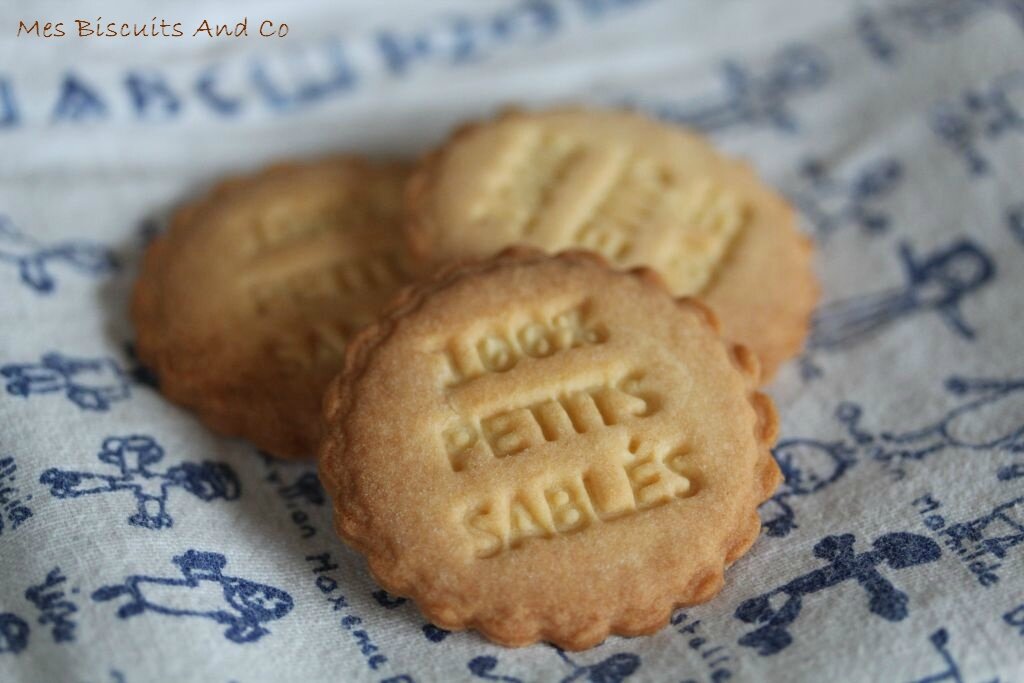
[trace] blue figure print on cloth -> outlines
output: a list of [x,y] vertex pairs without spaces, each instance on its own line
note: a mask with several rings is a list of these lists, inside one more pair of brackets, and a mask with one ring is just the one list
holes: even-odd
[[812,225],[819,241],[824,241],[836,231],[847,226],[857,226],[869,234],[878,234],[886,231],[890,224],[890,217],[878,208],[878,203],[893,191],[901,182],[903,175],[902,165],[897,160],[890,158],[881,158],[862,167],[850,178],[837,178],[823,162],[812,160],[802,163],[801,174],[807,186],[793,194],[793,201]]
[[[948,648],[950,640],[948,631],[943,627],[929,634],[929,644],[934,651],[941,659],[944,667],[943,671],[914,680],[910,683],[941,683],[945,682],[956,683],[967,683],[963,677],[958,663]],[[999,683],[999,678],[988,680],[986,683]]]
[[172,617],[208,619],[228,627],[224,634],[225,638],[236,643],[254,642],[271,632],[263,624],[284,618],[293,608],[293,599],[288,593],[278,588],[222,573],[228,562],[223,554],[212,552],[202,552],[191,549],[171,560],[181,572],[182,578],[139,575],[128,576],[123,583],[101,587],[92,594],[92,599],[100,602],[113,600],[126,596],[130,599],[118,608],[117,617],[124,619],[150,612]]
[[[966,402],[950,410],[937,421],[921,428],[904,432],[883,432],[878,441],[880,448],[873,454],[876,459],[885,462],[895,460],[919,460],[947,448],[954,448],[990,452],[1024,453],[1024,379],[1003,379],[969,378],[955,376],[947,379],[944,385],[947,391],[956,396],[973,397]],[[1012,465],[999,469],[997,476],[1001,481],[1024,475],[1020,465]],[[979,424],[985,427],[984,433],[978,433]]]
[[929,40],[942,40],[965,30],[973,21],[990,11],[1000,11],[1006,13],[1024,29],[1024,0],[903,0],[889,3],[881,9],[864,11],[857,18],[857,33],[871,54],[883,63],[892,64],[898,59],[901,44],[909,36]]
[[[391,596],[387,591],[381,590],[377,590],[370,594],[381,607],[390,610],[395,609],[404,605],[409,601],[405,598]],[[430,623],[424,623],[421,628],[424,636],[428,641],[435,643],[443,642],[447,637],[451,635],[451,631],[440,628]]]
[[934,106],[930,115],[931,127],[935,134],[964,161],[970,174],[974,176],[981,176],[990,173],[991,162],[983,149],[983,143],[999,140],[1009,133],[1024,133],[1024,105],[1021,100],[1024,96],[1024,70],[1016,70],[997,77],[984,87],[969,89],[963,92],[959,100],[941,102]]
[[813,495],[837,482],[856,461],[856,449],[843,442],[827,442],[803,438],[781,440],[772,451],[784,476],[784,481],[773,497],[768,500],[761,509],[763,515],[771,515],[763,523],[766,534],[775,537],[784,537],[796,528],[795,513],[789,502],[791,498]]
[[114,402],[126,399],[131,395],[129,379],[117,362],[110,358],[75,358],[55,352],[50,352],[43,355],[39,363],[0,365],[0,375],[6,379],[6,391],[12,395],[26,398],[32,395],[61,392],[80,409],[94,411],[107,411]]
[[832,302],[820,307],[812,317],[811,328],[801,362],[801,369],[805,380],[821,375],[821,369],[813,362],[816,353],[838,351],[858,344],[877,334],[896,321],[922,313],[937,313],[948,325],[952,332],[966,340],[974,340],[975,332],[965,320],[961,312],[961,302],[993,280],[996,268],[993,260],[979,245],[966,237],[922,256],[916,256],[910,244],[904,242],[899,245],[899,257],[905,281],[902,286]]
[[[842,402],[835,411],[836,419],[845,427],[845,438],[830,441],[799,437],[782,439],[773,450],[785,478],[778,491],[761,508],[766,535],[782,538],[798,527],[793,499],[816,494],[836,483],[863,458],[879,463],[896,479],[904,478],[906,466],[949,449],[993,454],[1002,453],[1013,455],[1024,453],[1024,379],[990,379],[953,376],[945,380],[944,387],[951,395],[970,399],[949,409],[938,419],[911,430],[871,432],[861,425],[863,410],[858,404]],[[1004,481],[1024,477],[1024,462],[1000,466],[996,470],[996,479]]]
[[[54,567],[41,584],[31,586],[25,592],[25,598],[39,609],[38,623],[44,626],[50,625],[52,637],[55,643],[74,642],[76,624],[72,617],[79,610],[63,587],[67,580],[58,567]],[[70,593],[78,593],[77,589],[71,589]]]
[[[617,653],[593,665],[581,665],[568,656],[564,651],[558,648],[552,648],[571,671],[560,679],[561,683],[570,683],[574,681],[586,681],[592,683],[620,683],[634,674],[641,666],[640,656],[632,653]],[[494,672],[499,663],[495,656],[477,656],[466,665],[472,675],[481,679],[506,683],[524,683],[520,678]]]
[[27,647],[30,633],[29,625],[20,617],[12,613],[0,613],[0,655],[7,653],[17,655]]
[[791,99],[820,89],[829,79],[829,66],[825,56],[819,49],[803,45],[794,45],[783,49],[772,56],[764,66],[749,66],[733,61],[726,61],[722,67],[723,92],[712,96],[679,102],[638,99],[626,100],[626,104],[645,110],[657,117],[712,133],[740,126],[766,126],[788,133],[795,133],[799,127],[798,119],[791,106]]
[[114,271],[118,264],[113,252],[106,248],[90,242],[70,241],[49,245],[45,245],[19,231],[8,217],[0,214],[0,263],[9,263],[17,269],[21,283],[38,294],[50,294],[55,288],[56,282],[50,271],[51,264],[59,263],[80,273],[92,276],[101,276]]
[[33,499],[31,495],[26,495],[22,498],[19,490],[15,485],[15,479],[17,471],[17,464],[12,456],[0,457],[0,536],[2,536],[6,527],[11,533],[33,516],[33,512],[26,504]]
[[1006,212],[1006,220],[1008,229],[1023,248],[1024,246],[1024,203],[1019,203],[1009,208]]
[[234,501],[240,496],[240,483],[233,469],[226,464],[207,461],[199,463],[185,462],[162,471],[152,469],[164,458],[164,450],[152,437],[141,435],[105,438],[97,457],[100,461],[115,468],[110,474],[49,468],[41,474],[39,482],[49,487],[52,496],[63,499],[128,491],[135,497],[136,511],[127,518],[130,525],[157,530],[173,526],[173,519],[166,509],[169,492],[173,488],[181,488],[204,502],[216,500]]
[[[854,549],[856,540],[853,534],[829,535],[818,542],[813,548],[814,556],[829,561],[827,565],[797,577],[773,590],[745,601],[736,610],[734,616],[745,623],[760,625],[756,629],[745,634],[738,640],[740,645],[753,648],[762,656],[774,655],[788,647],[794,640],[789,628],[800,615],[805,596],[831,589],[848,581],[856,581],[867,594],[869,612],[888,621],[900,621],[907,617],[909,610],[909,597],[889,581],[879,569],[880,564],[896,571],[938,560],[941,555],[939,544],[925,536],[902,532],[885,533],[872,542],[872,550],[857,554]],[[782,604],[777,607],[772,603],[783,599]]]

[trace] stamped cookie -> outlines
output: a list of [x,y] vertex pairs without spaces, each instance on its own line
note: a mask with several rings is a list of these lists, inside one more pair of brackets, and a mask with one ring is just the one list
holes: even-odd
[[571,251],[552,258],[530,248],[513,248],[490,260],[449,269],[403,291],[389,311],[350,343],[343,372],[327,389],[324,405],[326,425],[320,452],[320,476],[334,500],[337,532],[367,557],[372,573],[387,591],[414,598],[431,621],[447,629],[476,628],[498,643],[515,646],[545,640],[569,649],[586,649],[611,634],[644,635],[665,625],[674,606],[707,601],[722,588],[724,568],[750,548],[761,528],[755,508],[775,490],[781,475],[769,451],[778,425],[771,400],[756,391],[759,364],[751,351],[722,342],[712,313],[691,299],[673,300],[653,270],[614,271],[598,255]]
[[812,271],[810,242],[797,231],[794,209],[759,180],[749,165],[721,156],[710,144],[692,133],[624,111],[560,109],[538,112],[510,111],[491,121],[465,126],[422,162],[407,188],[407,232],[413,256],[430,263],[491,254],[509,244],[522,243],[553,252],[574,248],[594,249],[619,268],[646,265],[659,271],[675,295],[698,296],[716,311],[726,337],[747,345],[759,355],[766,379],[801,347],[818,291]]
[[196,411],[205,423],[220,432],[246,437],[263,449],[283,457],[313,457],[318,444],[322,391],[342,365],[344,345],[359,328],[370,322],[389,297],[406,281],[407,263],[401,243],[401,191],[409,170],[402,164],[373,164],[356,158],[338,157],[318,161],[274,166],[258,174],[225,181],[204,198],[177,211],[168,230],[148,249],[135,289],[132,309],[139,358],[157,372],[161,391],[172,400]]

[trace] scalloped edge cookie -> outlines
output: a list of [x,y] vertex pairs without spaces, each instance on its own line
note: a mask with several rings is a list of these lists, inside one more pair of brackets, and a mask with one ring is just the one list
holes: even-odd
[[[513,247],[488,260],[450,265],[427,280],[404,288],[375,324],[363,330],[346,348],[345,369],[331,384],[324,397],[324,435],[319,454],[319,475],[334,503],[335,526],[339,535],[366,557],[373,577],[390,593],[413,598],[430,621],[448,630],[475,629],[494,642],[515,648],[544,640],[566,649],[577,650],[593,647],[610,635],[632,636],[653,633],[666,625],[675,608],[705,602],[715,596],[724,585],[724,570],[751,547],[762,529],[756,506],[771,496],[781,481],[781,472],[770,451],[778,433],[778,419],[771,399],[758,391],[759,363],[755,355],[744,347],[720,341],[746,389],[746,397],[753,412],[753,442],[758,454],[753,456],[749,490],[740,492],[734,527],[722,533],[714,554],[702,562],[702,568],[686,577],[685,585],[653,585],[640,579],[628,604],[611,604],[607,596],[596,596],[586,611],[588,617],[574,621],[552,609],[539,617],[512,603],[485,614],[425,569],[411,570],[385,530],[393,515],[377,515],[366,504],[354,480],[363,465],[353,454],[346,425],[363,389],[360,382],[380,349],[409,316],[416,314],[434,294],[491,270],[535,262],[556,260],[611,269],[600,255],[573,250],[549,257],[532,248]],[[714,314],[702,304],[685,296],[674,301],[717,336],[718,326]],[[641,281],[642,285],[668,292],[659,275],[647,268],[636,268],[624,275]]]
[[[440,186],[444,167],[461,144],[482,130],[507,121],[565,114],[588,114],[618,117],[633,124],[667,130],[728,167],[735,184],[744,185],[760,211],[769,215],[762,231],[745,230],[732,240],[713,277],[699,292],[687,294],[701,299],[717,313],[725,338],[746,345],[758,355],[762,369],[762,384],[771,380],[784,362],[798,354],[808,334],[810,319],[821,293],[813,268],[813,239],[797,230],[798,214],[789,201],[761,181],[751,163],[722,156],[705,138],[688,129],[660,122],[636,111],[565,106],[536,110],[508,107],[492,118],[469,122],[456,127],[445,142],[422,156],[405,190],[406,218],[404,229],[410,252],[424,269],[452,259],[481,258],[490,254],[470,252],[447,254],[436,237],[447,229],[443,218],[436,216],[438,199],[445,191]],[[457,186],[451,193],[463,191]]]
[[[315,383],[292,375],[298,371],[254,348],[247,351],[249,362],[238,361],[238,349],[247,343],[246,329],[225,329],[225,324],[207,319],[208,325],[181,325],[180,303],[211,296],[209,292],[185,291],[182,260],[204,258],[210,262],[199,267],[192,263],[193,272],[218,270],[217,254],[198,255],[194,244],[213,230],[211,224],[225,222],[232,206],[259,201],[283,182],[294,196],[306,189],[305,179],[316,175],[354,184],[355,192],[370,192],[385,182],[395,186],[397,204],[392,229],[396,245],[400,245],[401,206],[398,197],[411,167],[400,161],[373,161],[352,155],[340,154],[307,161],[279,162],[251,173],[221,180],[204,194],[180,206],[171,217],[168,228],[149,245],[142,260],[132,294],[130,317],[136,332],[136,352],[141,362],[157,373],[161,395],[193,411],[207,427],[223,435],[245,437],[263,451],[284,458],[313,458],[319,441],[321,391],[335,374],[333,370]],[[407,261],[403,246],[397,246],[403,261]],[[335,362],[338,369],[343,365],[341,353]]]

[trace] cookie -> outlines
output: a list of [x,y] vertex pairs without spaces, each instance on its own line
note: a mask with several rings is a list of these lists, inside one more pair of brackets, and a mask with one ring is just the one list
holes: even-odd
[[597,251],[618,267],[649,266],[661,273],[675,295],[698,296],[716,311],[726,336],[748,346],[759,355],[766,380],[801,347],[819,290],[811,268],[811,243],[796,230],[796,213],[784,199],[762,183],[748,164],[723,157],[705,140],[684,130],[624,111],[560,109],[537,112],[510,111],[490,121],[464,126],[419,165],[406,192],[407,234],[413,256],[425,264],[490,255],[508,244],[521,243],[553,252],[577,247]]
[[342,366],[344,346],[357,330],[371,321],[390,296],[407,281],[408,263],[401,240],[401,193],[409,168],[399,163],[374,164],[357,158],[339,157],[310,162],[278,165],[256,174],[223,182],[205,197],[178,210],[167,231],[148,248],[135,288],[132,308],[138,358],[157,372],[161,393],[196,412],[204,422],[218,432],[245,437],[266,451],[281,457],[313,457],[320,434],[321,398],[325,387]]
[[710,310],[690,299],[674,299],[651,269],[617,272],[594,254],[570,251],[553,258],[533,249],[514,248],[490,260],[446,269],[429,281],[405,289],[378,322],[355,337],[346,352],[345,369],[324,394],[325,430],[320,452],[320,477],[334,501],[337,532],[367,557],[370,571],[388,592],[413,598],[432,622],[446,629],[474,628],[502,645],[519,646],[545,640],[567,649],[586,649],[611,634],[644,635],[665,626],[675,606],[707,601],[723,587],[723,569],[750,548],[761,528],[756,509],[777,487],[781,474],[770,453],[778,423],[771,400],[756,391],[759,370],[756,357],[744,348],[723,343]]

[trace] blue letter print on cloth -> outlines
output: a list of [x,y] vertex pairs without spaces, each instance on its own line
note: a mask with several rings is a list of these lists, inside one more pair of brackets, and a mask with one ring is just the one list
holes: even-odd
[[973,576],[981,586],[988,588],[1000,583],[1000,572],[1013,549],[1024,543],[1024,496],[1009,500],[994,506],[991,511],[966,521],[948,523],[943,503],[930,493],[926,493],[911,502],[926,527],[949,548],[956,553],[956,557]]
[[105,439],[97,456],[100,461],[117,468],[116,473],[110,474],[63,470],[51,467],[41,474],[39,482],[50,487],[50,493],[57,498],[75,498],[88,495],[125,491],[130,491],[136,499],[136,512],[127,518],[129,524],[149,529],[163,529],[173,526],[173,519],[165,508],[170,488],[179,487],[205,502],[216,500],[236,500],[240,494],[240,483],[235,473],[227,464],[204,461],[200,463],[185,462],[163,471],[155,471],[150,468],[164,458],[164,449],[150,436],[132,435],[124,437],[110,437]]
[[[72,617],[79,609],[62,586],[67,582],[59,567],[54,567],[47,575],[43,583],[31,586],[25,592],[25,598],[39,609],[38,623],[45,626],[52,623],[51,634],[55,643],[74,642],[77,625]],[[72,588],[69,593],[77,593],[77,588]]]
[[[570,683],[581,679],[604,683],[620,683],[634,674],[641,666],[640,656],[632,653],[617,653],[593,665],[580,665],[558,648],[553,648],[562,660],[571,670],[567,675],[560,679],[560,683]],[[498,658],[491,656],[478,656],[466,664],[471,674],[477,678],[505,683],[523,683],[521,678],[493,673],[498,664]]]
[[889,216],[877,208],[877,203],[892,192],[899,185],[903,175],[902,165],[893,158],[881,158],[861,167],[852,178],[837,178],[823,162],[816,160],[807,160],[801,165],[800,172],[806,184],[804,190],[792,194],[792,199],[811,224],[820,244],[836,231],[848,225],[858,226],[867,234],[879,234],[886,231],[890,224]]
[[63,392],[67,398],[82,410],[107,411],[113,402],[126,399],[130,396],[129,378],[112,358],[74,358],[55,352],[50,352],[43,355],[40,363],[24,364],[11,364],[0,367],[0,375],[7,380],[6,389],[9,394],[26,398],[31,395],[58,392]]
[[7,653],[16,655],[27,647],[29,635],[29,626],[23,619],[12,613],[0,613],[0,655]]
[[[125,619],[148,611],[168,616],[205,618],[228,626],[223,637],[236,643],[254,642],[271,632],[261,624],[285,617],[293,609],[293,599],[287,592],[274,587],[223,574],[227,561],[224,555],[212,552],[202,552],[190,549],[180,556],[175,556],[172,561],[179,568],[183,578],[171,578],[136,575],[127,576],[124,583],[101,587],[91,595],[94,601],[108,601],[129,595],[130,601],[120,606],[117,612],[118,618]],[[202,582],[218,583],[222,590],[221,600],[211,600],[205,609],[197,609],[194,598],[186,594],[192,591],[202,591]]]
[[633,100],[627,98],[624,104],[641,108],[656,117],[711,133],[742,126],[768,126],[787,133],[795,133],[799,127],[797,116],[791,111],[790,100],[796,96],[820,89],[829,79],[829,69],[827,60],[822,52],[812,46],[792,45],[778,52],[770,58],[764,71],[732,61],[725,62],[722,67],[723,93],[684,102]]
[[[378,590],[371,593],[371,595],[378,604],[385,609],[392,610],[402,606],[409,601],[405,598],[392,596],[384,590]],[[451,631],[440,628],[428,622],[423,624],[421,629],[425,638],[431,642],[436,643],[443,642],[447,637],[451,635]]]
[[[944,543],[964,561],[968,562],[984,559],[986,555],[991,555],[1001,560],[1007,557],[1008,551],[1024,542],[1024,496],[997,505],[989,512],[975,519],[950,525],[938,532],[946,537]],[[991,569],[999,569],[999,564]],[[1014,514],[1020,515],[1019,519]]]
[[991,11],[1004,12],[1024,28],[1024,13],[1020,0],[903,0],[899,2],[891,2],[877,9],[865,11],[857,16],[856,27],[858,35],[872,55],[882,62],[891,65],[896,61],[900,51],[899,43],[906,42],[907,35],[931,41],[943,40],[956,35],[967,28],[974,20]]
[[921,312],[938,312],[955,334],[972,341],[976,333],[964,320],[960,310],[960,301],[990,282],[995,274],[995,263],[983,249],[969,239],[961,239],[952,244],[921,257],[916,256],[908,242],[900,243],[899,255],[905,281],[903,286],[876,293],[861,295],[827,304],[818,309],[813,316],[805,353],[800,359],[805,380],[821,375],[821,370],[812,362],[815,352],[839,350],[858,344],[896,321]]
[[987,175],[990,171],[991,162],[982,149],[982,142],[1000,139],[1008,132],[1024,133],[1024,112],[1017,107],[1017,99],[1024,90],[1024,70],[1015,70],[997,77],[984,89],[969,89],[962,94],[959,101],[942,102],[934,106],[931,113],[931,126],[936,135],[964,161],[970,174],[975,177]]
[[69,241],[46,246],[19,231],[6,216],[0,214],[0,263],[11,263],[17,268],[21,281],[25,286],[39,294],[50,294],[54,289],[56,283],[48,268],[49,263],[59,262],[85,275],[100,276],[114,271],[117,266],[116,258],[111,251],[97,244],[81,241]]
[[33,511],[26,505],[32,498],[31,494],[21,497],[19,489],[15,484],[15,476],[17,472],[17,464],[12,456],[0,457],[0,537],[3,534],[6,524],[10,524],[10,531],[12,532],[29,519],[33,517]]
[[[734,616],[743,622],[763,625],[741,637],[738,644],[756,649],[761,656],[773,655],[788,647],[794,639],[787,629],[801,613],[803,596],[830,589],[847,581],[854,580],[869,594],[868,608],[871,613],[890,621],[900,621],[908,615],[908,596],[897,588],[877,569],[877,565],[888,565],[891,569],[898,570],[936,561],[941,555],[941,549],[936,542],[922,535],[900,532],[882,534],[872,544],[873,550],[858,554],[854,552],[855,536],[851,534],[827,536],[814,545],[814,556],[829,561],[828,565],[798,577],[767,593],[744,601],[737,609]],[[772,605],[772,598],[786,595],[786,601],[776,610]]]

